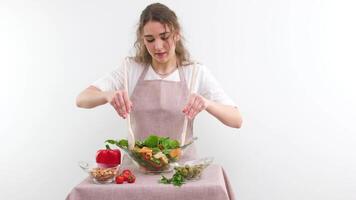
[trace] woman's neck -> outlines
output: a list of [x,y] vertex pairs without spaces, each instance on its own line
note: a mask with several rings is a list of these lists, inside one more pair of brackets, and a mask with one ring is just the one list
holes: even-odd
[[160,75],[164,75],[169,74],[174,71],[177,67],[177,60],[175,56],[173,56],[175,57],[169,60],[165,63],[161,63],[157,62],[154,60],[152,62],[152,66],[155,72],[159,74]]

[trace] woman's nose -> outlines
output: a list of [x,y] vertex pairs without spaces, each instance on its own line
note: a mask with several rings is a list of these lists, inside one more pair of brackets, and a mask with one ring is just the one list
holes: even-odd
[[161,50],[163,47],[163,41],[159,39],[156,39],[154,48],[156,49],[154,50]]

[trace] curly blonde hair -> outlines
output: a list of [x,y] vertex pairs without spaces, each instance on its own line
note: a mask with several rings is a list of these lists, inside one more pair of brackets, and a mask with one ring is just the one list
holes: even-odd
[[144,26],[150,21],[160,22],[161,24],[166,25],[171,29],[181,35],[181,39],[177,41],[175,51],[177,58],[178,65],[182,66],[187,64],[191,62],[189,57],[189,53],[185,47],[183,43],[183,38],[181,34],[181,28],[178,22],[178,19],[175,13],[165,5],[159,3],[155,3],[147,6],[142,12],[140,16],[140,19],[136,33],[136,40],[134,45],[136,50],[136,54],[134,58],[135,61],[143,64],[148,65],[152,63],[152,58],[144,44],[142,37],[143,31]]

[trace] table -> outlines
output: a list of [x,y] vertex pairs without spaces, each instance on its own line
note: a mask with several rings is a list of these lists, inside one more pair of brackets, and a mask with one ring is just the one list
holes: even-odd
[[[133,171],[136,177],[136,182],[132,184],[127,183],[121,184],[96,184],[88,177],[78,185],[74,187],[65,200],[196,200],[235,200],[234,194],[228,179],[224,170],[220,165],[212,164],[205,169],[200,180],[188,182],[180,187],[157,183],[162,175],[146,174],[142,173],[136,170],[133,165],[121,166],[120,169],[124,169],[128,168]],[[166,173],[165,177],[171,177],[173,173]]]

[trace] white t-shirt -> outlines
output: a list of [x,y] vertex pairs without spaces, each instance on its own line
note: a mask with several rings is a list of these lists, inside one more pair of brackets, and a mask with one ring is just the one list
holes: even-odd
[[[192,91],[193,92],[198,94],[209,100],[220,103],[226,105],[237,106],[226,94],[206,66],[199,64],[191,65],[187,65],[182,67],[185,78],[189,89],[194,65],[196,68],[196,81],[195,86]],[[111,72],[105,75],[90,85],[92,85],[103,91],[113,91],[126,88],[124,87],[125,73],[124,64],[121,64],[120,66]],[[134,89],[140,76],[143,71],[145,66],[137,62],[132,59],[127,59],[126,67],[127,71],[128,87],[128,91],[130,97]],[[156,80],[175,81],[180,82],[179,71],[177,70],[163,78],[161,77],[153,70],[151,64],[144,79],[145,80]]]

